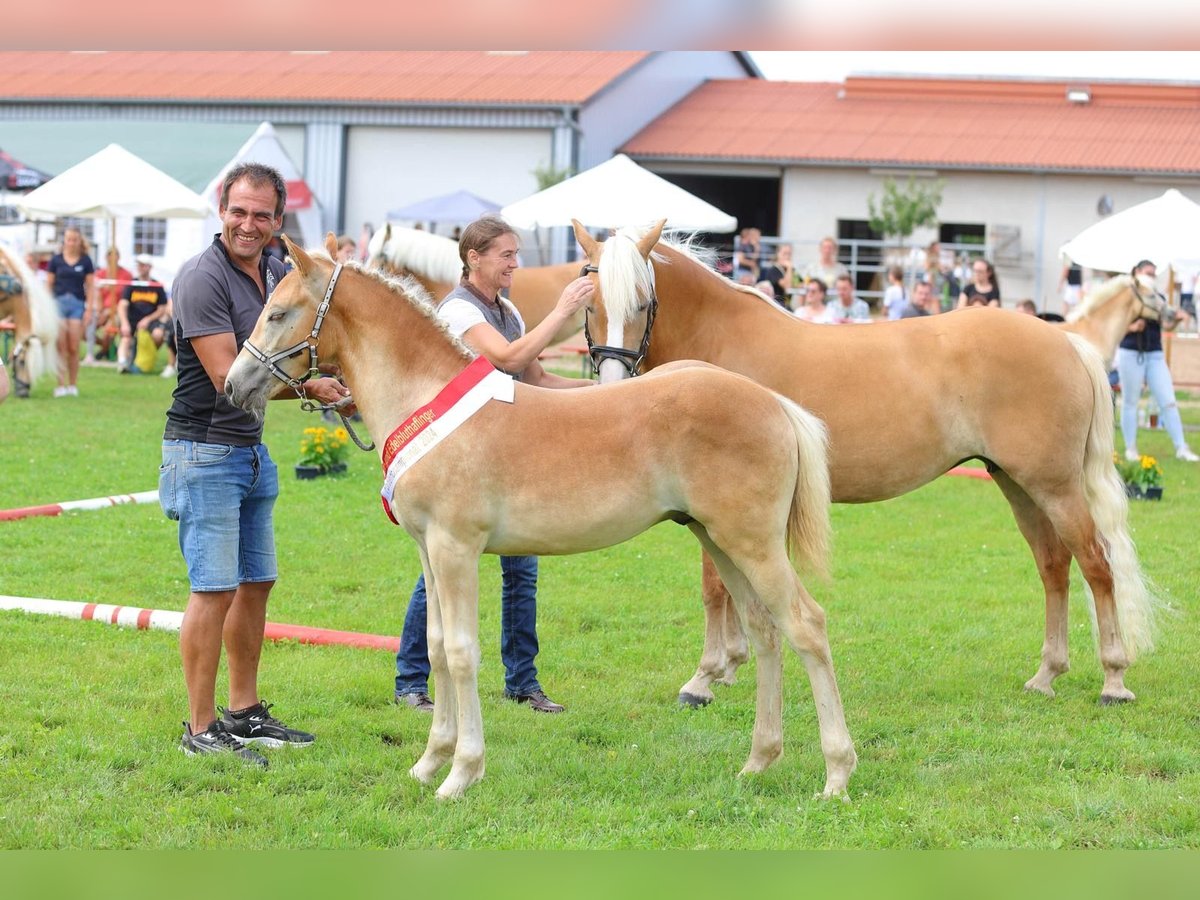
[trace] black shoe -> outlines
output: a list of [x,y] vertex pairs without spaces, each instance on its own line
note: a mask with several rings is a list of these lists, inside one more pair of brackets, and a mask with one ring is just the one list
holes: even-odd
[[242,744],[259,743],[267,747],[293,746],[297,747],[311,745],[315,740],[315,736],[309,733],[288,727],[268,713],[271,705],[260,702],[244,710],[230,711],[221,707],[222,721],[225,728],[233,738]]
[[224,723],[219,720],[214,720],[205,731],[196,734],[192,733],[188,722],[183,722],[184,730],[180,744],[182,750],[189,755],[213,753],[231,753],[247,761],[266,768],[269,762],[263,755],[246,748],[226,730]]
[[434,708],[434,704],[428,694],[423,692],[396,694],[394,700],[396,704],[409,707],[418,711],[431,713]]
[[505,698],[520,703],[528,703],[531,709],[545,713],[560,713],[566,710],[564,706],[554,702],[547,697],[543,690],[539,688],[527,693],[517,694],[505,690]]

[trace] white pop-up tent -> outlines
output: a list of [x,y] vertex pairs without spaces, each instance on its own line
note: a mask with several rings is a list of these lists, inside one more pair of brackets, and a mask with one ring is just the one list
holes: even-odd
[[1194,267],[1200,259],[1200,206],[1175,189],[1170,189],[1161,196],[1114,214],[1087,228],[1060,248],[1060,255],[1082,266],[1103,271],[1127,273],[1142,259],[1150,259],[1161,270],[1183,266]]
[[506,206],[500,212],[511,225],[528,230],[543,227],[569,225],[574,218],[590,228],[618,228],[630,225],[648,224],[666,218],[669,229],[726,233],[737,229],[736,218],[642,167],[622,153],[609,160],[535,194]]
[[30,219],[54,219],[62,217],[95,218],[141,217],[152,218],[203,218],[212,212],[207,201],[183,184],[117,144],[113,143],[63,172],[21,198],[16,205]]
[[[323,246],[324,238],[322,210],[296,165],[288,155],[271,124],[264,121],[208,184],[204,195],[210,200],[214,210],[219,209],[221,185],[227,172],[237,164],[248,162],[261,163],[275,168],[284,178],[287,189],[285,216],[293,216],[300,235],[290,234],[306,247]],[[220,230],[220,220],[214,213],[207,224],[209,234]],[[283,230],[289,230],[286,222]]]

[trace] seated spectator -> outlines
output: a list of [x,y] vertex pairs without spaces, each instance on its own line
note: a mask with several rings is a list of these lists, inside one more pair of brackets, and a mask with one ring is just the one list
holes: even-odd
[[[739,236],[735,241],[733,267],[733,280],[742,283],[753,285],[760,280],[761,262],[761,233],[758,228],[748,227],[743,228]],[[743,280],[746,275],[750,276],[749,281]]]
[[911,299],[901,311],[900,318],[910,318],[927,316],[941,312],[940,299],[934,294],[931,283],[924,281],[919,281],[913,287]]
[[136,257],[137,280],[125,287],[118,306],[121,340],[118,355],[118,369],[121,373],[140,372],[141,368],[134,364],[134,354],[137,349],[136,341],[140,332],[145,332],[156,348],[161,346],[165,337],[165,322],[170,313],[166,292],[161,283],[151,281],[152,257],[142,254]]
[[849,275],[849,270],[837,260],[837,243],[832,237],[826,237],[820,242],[818,260],[807,265],[802,273],[805,283],[814,278],[820,279],[827,286],[835,284],[837,278],[841,275]]
[[870,322],[870,308],[866,302],[854,296],[852,277],[848,274],[838,276],[836,284],[836,296],[833,301],[829,303],[829,313],[831,320],[836,323],[861,322]]
[[888,320],[895,320],[900,318],[904,309],[910,305],[903,284],[903,269],[899,266],[891,266],[887,272],[888,286],[884,293],[882,304]]
[[784,243],[776,246],[774,256],[770,263],[762,269],[760,277],[773,285],[773,293],[777,302],[789,309],[790,291],[795,285],[795,274],[793,266],[793,253],[791,245]]
[[120,329],[118,306],[123,291],[133,280],[133,273],[118,263],[115,270],[115,276],[110,277],[107,268],[95,272],[94,279],[96,300],[93,307],[95,314],[85,331],[85,347],[84,364],[90,365],[93,361],[108,360],[115,344],[119,342]]
[[982,258],[978,258],[973,261],[971,271],[971,280],[965,284],[959,296],[958,308],[964,308],[968,306],[982,305],[998,307],[1001,305],[1001,296],[994,268],[990,262]]
[[794,314],[802,320],[818,324],[829,324],[831,320],[826,301],[826,287],[823,281],[817,277],[809,281],[805,288],[805,297],[804,301]]
[[775,284],[768,280],[761,280],[754,285],[754,288],[768,298],[774,301],[786,310],[791,311],[784,301],[776,292]]
[[1015,307],[1016,311],[1020,313],[1034,316],[1038,315],[1036,304],[1030,299],[1023,299],[1017,303]]

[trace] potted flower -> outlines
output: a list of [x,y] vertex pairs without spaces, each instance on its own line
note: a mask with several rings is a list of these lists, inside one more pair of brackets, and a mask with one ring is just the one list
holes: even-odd
[[1125,484],[1128,497],[1141,499],[1160,500],[1162,496],[1163,472],[1155,457],[1143,455],[1136,461],[1117,462],[1120,474]]
[[296,478],[305,479],[315,478],[327,474],[344,472],[347,467],[348,443],[349,435],[345,428],[339,427],[331,430],[323,426],[305,428],[300,445],[300,459],[295,468]]

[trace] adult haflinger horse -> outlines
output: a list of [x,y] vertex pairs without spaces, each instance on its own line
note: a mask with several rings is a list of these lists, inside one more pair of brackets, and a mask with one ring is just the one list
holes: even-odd
[[[825,421],[830,435],[830,471],[833,501],[855,503],[889,499],[920,487],[965,460],[982,459],[1008,501],[1033,554],[1046,592],[1046,625],[1040,667],[1025,687],[1053,697],[1053,680],[1068,669],[1067,605],[1071,559],[1077,560],[1094,603],[1099,653],[1104,672],[1101,703],[1134,699],[1124,684],[1124,671],[1139,651],[1150,649],[1154,601],[1143,579],[1127,526],[1127,500],[1113,464],[1113,422],[1109,386],[1098,354],[1080,337],[1011,311],[981,309],[861,326],[825,326],[799,321],[753,290],[735,285],[698,261],[685,247],[658,241],[663,222],[644,234],[628,227],[600,245],[577,222],[575,232],[600,283],[588,339],[603,334],[607,345],[591,348],[604,383],[680,359],[700,359],[746,375],[802,404]],[[745,655],[745,642],[728,612],[720,583],[705,566],[706,641],[699,669],[681,691],[680,700],[695,706],[712,700],[711,682],[730,678]]]
[[[367,266],[396,275],[414,277],[437,303],[459,283],[462,265],[457,242],[419,229],[404,228],[387,223],[375,232],[368,245]],[[574,263],[536,267],[518,267],[514,272],[508,298],[518,309],[527,329],[532,329],[554,309],[563,291],[569,283],[578,277],[579,266]],[[579,314],[564,322],[551,340],[551,344],[559,343],[575,335],[583,327],[583,316]]]
[[0,244],[0,320],[12,315],[14,327],[14,339],[12,355],[14,392],[17,397],[29,397],[31,386],[45,374],[55,369],[57,362],[56,346],[61,320],[54,299],[29,266],[13,251]]
[[1059,328],[1081,335],[1099,351],[1106,362],[1112,360],[1119,344],[1131,324],[1139,318],[1162,320],[1169,325],[1177,313],[1156,290],[1152,279],[1140,276],[1120,275],[1110,279],[1091,293],[1070,313],[1066,322],[1057,324]]
[[[451,758],[453,766],[437,792],[440,797],[459,796],[484,773],[484,746],[478,689],[477,574],[479,554],[567,554],[613,545],[668,519],[687,525],[713,557],[745,619],[758,655],[757,711],[750,754],[743,772],[760,772],[781,754],[781,656],[777,627],[803,660],[812,686],[826,766],[825,794],[843,794],[857,759],[844,720],[821,609],[805,591],[788,557],[789,544],[801,561],[820,569],[828,548],[828,485],[821,423],[793,403],[741,377],[703,364],[680,366],[660,376],[591,391],[549,391],[514,382],[448,334],[428,306],[406,283],[308,254],[287,242],[295,269],[280,282],[227,375],[226,392],[234,404],[261,415],[268,397],[292,390],[320,361],[339,364],[385,463],[384,508],[418,543],[427,586],[430,661],[437,689],[429,743],[410,774],[428,784]],[[530,455],[531,435],[556,435]]]

